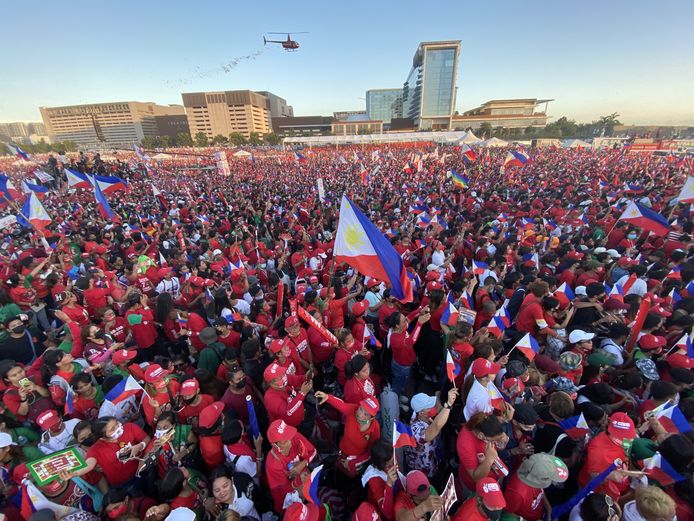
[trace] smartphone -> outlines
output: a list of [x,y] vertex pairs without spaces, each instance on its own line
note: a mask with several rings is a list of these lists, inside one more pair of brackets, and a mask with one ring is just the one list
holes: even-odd
[[29,387],[31,385],[31,381],[28,378],[24,377],[26,378],[22,378],[19,382],[20,387],[25,388]]

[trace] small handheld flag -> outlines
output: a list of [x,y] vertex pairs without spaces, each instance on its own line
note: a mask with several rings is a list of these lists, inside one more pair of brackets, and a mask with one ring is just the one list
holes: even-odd
[[685,478],[675,470],[669,462],[657,451],[653,457],[643,460],[643,466],[644,470],[648,476],[658,482],[661,486],[665,487],[677,482],[684,480]]
[[417,444],[411,429],[409,426],[397,420],[394,421],[393,438],[393,448],[395,449],[408,446],[412,447],[416,447]]
[[514,349],[517,349],[527,357],[529,361],[533,360],[536,354],[538,354],[540,349],[539,345],[532,335],[527,333],[518,341],[514,347]]
[[590,430],[589,426],[582,412],[580,415],[574,416],[559,422],[560,427],[565,431],[567,435],[573,439],[582,439]]
[[305,499],[320,507],[322,503],[318,495],[318,491],[321,471],[324,465],[320,465],[313,470],[310,475],[307,476],[302,486],[302,494]]
[[447,349],[446,362],[446,368],[448,379],[453,383],[455,382],[455,378],[460,374],[461,369],[459,365],[453,360],[451,353]]

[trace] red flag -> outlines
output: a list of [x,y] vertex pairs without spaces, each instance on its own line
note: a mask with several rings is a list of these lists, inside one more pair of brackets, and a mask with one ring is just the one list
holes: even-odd
[[646,297],[642,301],[639,308],[632,328],[631,333],[626,345],[626,351],[631,352],[635,344],[649,311],[651,303],[650,298]]

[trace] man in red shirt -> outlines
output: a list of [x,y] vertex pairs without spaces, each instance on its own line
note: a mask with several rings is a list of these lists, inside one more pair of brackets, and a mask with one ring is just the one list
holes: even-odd
[[214,402],[214,398],[208,394],[202,394],[197,380],[194,378],[184,381],[181,385],[180,393],[184,406],[178,413],[178,418],[179,422],[197,427],[198,418],[202,410]]
[[622,493],[626,492],[629,487],[629,478],[620,471],[628,468],[629,454],[634,440],[637,436],[636,429],[632,420],[626,413],[616,412],[611,415],[607,432],[601,432],[590,441],[586,449],[586,457],[578,477],[579,486],[583,487],[592,479],[604,470],[618,459],[622,461],[622,468],[611,472],[601,486],[595,489],[595,493],[604,493],[610,495],[614,501],[618,501]]
[[476,483],[483,478],[490,477],[501,479],[504,475],[498,475],[493,469],[494,462],[498,459],[498,455],[495,443],[508,440],[498,417],[493,415],[486,416],[482,413],[475,414],[461,430],[456,443],[456,448],[460,463],[459,472],[460,480],[468,490],[474,490]]
[[146,350],[153,346],[158,336],[153,314],[147,303],[148,299],[146,295],[132,294],[128,300],[128,308],[125,315],[126,320],[131,329],[134,338],[138,348],[138,360],[143,360],[147,358]]
[[451,517],[451,521],[475,521],[498,520],[504,508],[506,507],[506,501],[499,485],[497,481],[491,478],[485,478],[477,482],[476,489],[476,495],[464,502],[457,512]]
[[560,458],[543,453],[536,453],[525,459],[516,472],[507,482],[505,491],[506,511],[517,515],[529,521],[538,521],[543,519],[545,509],[551,513],[551,505],[542,491],[555,483],[562,483],[567,480],[569,475],[566,465]]
[[293,352],[297,353],[298,357],[291,357],[296,360],[307,369],[313,368],[313,362],[311,349],[309,347],[308,335],[305,329],[300,326],[298,317],[295,314],[286,319],[285,324],[287,335],[285,339],[285,345],[289,345]]
[[557,336],[556,332],[548,326],[544,318],[544,311],[542,307],[542,300],[548,293],[549,287],[546,281],[537,280],[528,285],[527,289],[528,293],[521,305],[516,320],[516,327],[518,331],[532,334],[535,338],[540,334],[547,334],[553,336]]
[[266,436],[272,447],[266,459],[266,473],[268,485],[274,502],[274,511],[279,512],[283,511],[285,498],[301,485],[303,475],[308,472],[308,464],[318,455],[315,447],[302,435],[295,428],[281,420],[275,420],[270,425]]
[[83,295],[86,308],[93,315],[97,309],[105,307],[111,303],[110,295],[111,291],[110,288],[104,287],[97,287],[95,280],[92,276],[89,281],[89,287],[83,291]]
[[404,521],[429,519],[427,514],[434,512],[443,506],[443,501],[436,491],[431,485],[426,475],[422,471],[414,470],[407,474],[405,482],[405,490],[400,490],[395,500],[394,507],[394,513],[396,521]]
[[[312,388],[312,381],[307,381],[302,377],[293,377],[290,383],[286,369],[276,363],[271,363],[263,373],[264,381],[269,385],[264,397],[264,402],[270,421],[281,419],[291,426],[296,427],[300,425],[304,418],[304,406],[303,401]],[[295,385],[301,385],[297,393]]]

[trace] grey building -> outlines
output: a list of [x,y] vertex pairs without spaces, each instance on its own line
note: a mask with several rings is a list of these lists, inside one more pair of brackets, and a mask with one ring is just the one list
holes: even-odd
[[390,125],[392,118],[402,118],[402,88],[396,88],[394,89],[373,89],[366,91],[366,112],[369,120],[380,120],[386,125]]

